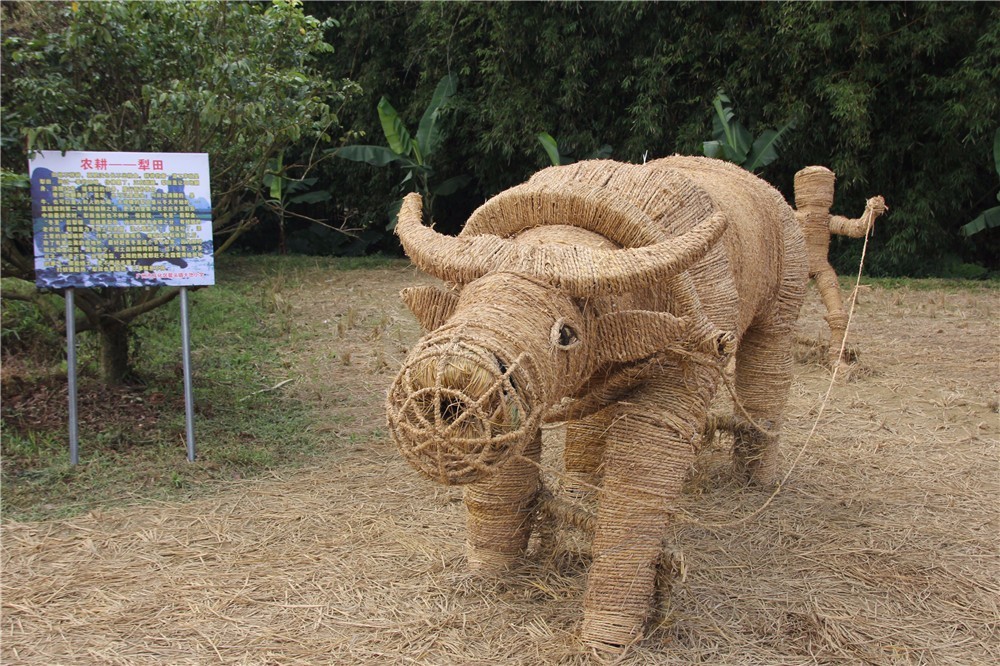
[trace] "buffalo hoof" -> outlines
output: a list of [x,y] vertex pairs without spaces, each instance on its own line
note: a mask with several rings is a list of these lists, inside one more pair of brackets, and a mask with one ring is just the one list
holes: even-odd
[[642,618],[611,612],[587,612],[581,630],[580,640],[586,646],[599,652],[620,654],[640,640],[642,636],[643,623]]
[[505,553],[484,548],[467,545],[466,552],[469,570],[475,573],[488,576],[502,573],[514,567],[520,558],[518,554]]

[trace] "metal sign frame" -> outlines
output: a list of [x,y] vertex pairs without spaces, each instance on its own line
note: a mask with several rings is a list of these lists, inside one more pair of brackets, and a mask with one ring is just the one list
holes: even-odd
[[214,285],[214,263],[208,154],[199,153],[129,153],[88,151],[38,152],[29,161],[35,253],[36,281],[38,288],[64,290],[66,305],[70,464],[79,464],[75,311],[75,288],[118,287],[180,286],[182,357],[184,376],[186,449],[189,462],[196,459],[189,320],[188,286]]

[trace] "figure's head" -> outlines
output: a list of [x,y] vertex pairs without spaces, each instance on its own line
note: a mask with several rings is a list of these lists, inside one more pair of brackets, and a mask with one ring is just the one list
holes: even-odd
[[829,209],[834,203],[835,173],[823,166],[809,166],[796,173],[794,177],[795,207],[799,210],[810,208],[818,208]]
[[[574,394],[601,364],[628,362],[654,354],[684,335],[683,321],[665,314],[625,312],[595,316],[585,307],[588,300],[633,291],[645,284],[651,287],[683,271],[704,255],[725,229],[725,218],[715,214],[681,237],[665,240],[642,211],[623,203],[606,202],[599,216],[590,210],[567,213],[567,207],[596,204],[563,193],[556,198],[534,192],[523,197],[509,191],[491,200],[473,215],[461,237],[443,236],[422,225],[419,196],[406,197],[396,230],[411,260],[424,270],[462,288],[450,290],[422,286],[404,291],[404,299],[428,332],[409,353],[386,399],[389,430],[403,454],[417,469],[436,480],[451,484],[483,480],[535,438],[544,413],[562,398]],[[618,229],[617,233],[635,236],[638,247],[622,249],[607,241],[578,244],[560,242],[583,233],[603,239],[588,228],[600,224]],[[557,210],[549,220],[585,220],[573,226],[551,225],[548,234],[536,234],[538,210]]]

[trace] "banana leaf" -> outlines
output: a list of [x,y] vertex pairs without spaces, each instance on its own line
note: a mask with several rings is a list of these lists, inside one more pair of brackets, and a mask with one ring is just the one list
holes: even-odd
[[395,162],[405,165],[415,165],[413,161],[385,146],[360,145],[350,145],[334,150],[336,156],[350,161],[363,162],[376,167],[383,167]]
[[785,132],[794,128],[794,122],[789,122],[779,130],[768,129],[762,132],[754,142],[750,152],[744,165],[745,169],[752,172],[769,164],[778,158],[777,148]]
[[1000,227],[1000,205],[985,211],[970,222],[964,225],[960,229],[965,236],[971,236],[987,229]]
[[413,140],[398,114],[387,98],[382,97],[377,106],[378,113],[383,131],[390,148],[400,156],[409,156],[413,149]]
[[561,158],[556,140],[555,140],[549,133],[543,132],[537,135],[538,140],[546,152],[553,166],[561,166]]
[[457,78],[452,73],[441,79],[436,88],[431,100],[418,125],[416,141],[417,150],[423,155],[425,160],[430,159],[441,142],[441,133],[437,122],[440,116],[440,112],[444,109],[457,90]]

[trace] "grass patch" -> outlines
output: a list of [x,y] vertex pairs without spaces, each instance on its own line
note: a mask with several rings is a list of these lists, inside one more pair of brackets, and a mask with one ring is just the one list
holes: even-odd
[[[901,277],[875,278],[862,276],[861,284],[875,286],[885,289],[910,289],[916,291],[926,291],[939,290],[949,292],[968,292],[981,293],[1000,289],[1000,278],[993,277],[985,279],[943,278],[911,278]],[[840,284],[842,288],[848,290],[854,287],[856,276],[840,276]]]
[[18,520],[63,517],[98,508],[154,500],[181,500],[198,496],[224,482],[259,476],[277,468],[297,466],[331,451],[331,442],[312,435],[312,406],[288,397],[279,385],[292,375],[277,353],[294,332],[284,291],[298,287],[308,272],[404,265],[400,260],[379,258],[339,259],[300,257],[223,257],[217,264],[217,286],[189,292],[197,459],[193,464],[186,461],[184,408],[179,305],[177,300],[137,320],[131,356],[141,384],[120,388],[105,387],[97,377],[97,336],[83,332],[78,338],[80,465],[69,465],[65,363],[59,354],[39,354],[27,343],[34,337],[51,347],[53,312],[62,304],[47,303],[46,313],[33,313],[29,303],[4,304],[4,360],[2,421],[0,434],[3,516]]

